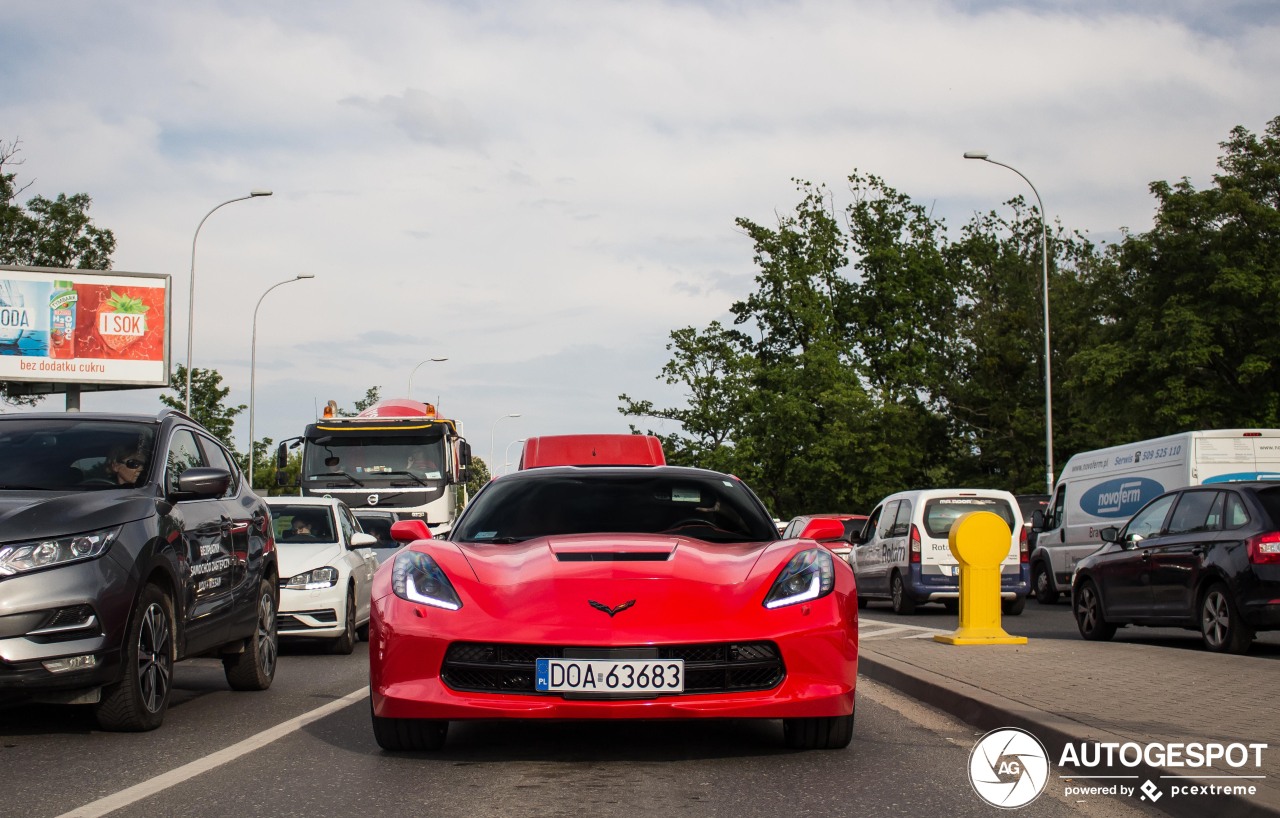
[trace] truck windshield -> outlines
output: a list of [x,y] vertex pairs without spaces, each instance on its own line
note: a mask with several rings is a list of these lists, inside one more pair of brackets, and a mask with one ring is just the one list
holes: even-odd
[[307,441],[303,466],[304,479],[315,480],[338,474],[348,475],[363,483],[380,477],[406,479],[422,482],[443,479],[445,462],[443,441],[441,437],[430,438],[415,436],[331,435]]

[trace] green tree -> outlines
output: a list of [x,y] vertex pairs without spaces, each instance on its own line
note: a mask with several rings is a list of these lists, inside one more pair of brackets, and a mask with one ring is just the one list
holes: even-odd
[[[115,239],[111,231],[96,227],[89,216],[91,198],[83,193],[68,196],[61,194],[51,200],[41,196],[32,196],[24,208],[17,200],[31,184],[18,185],[16,168],[23,163],[17,157],[20,152],[20,141],[0,142],[0,264],[106,270],[110,268]],[[24,396],[11,393],[7,383],[0,383],[0,399],[15,405],[35,405],[39,396]]]
[[[230,388],[221,386],[222,376],[214,369],[192,368],[190,416],[210,431],[234,452],[236,451],[232,439],[234,418],[247,409],[246,405],[229,406],[224,403],[230,392]],[[158,399],[165,405],[183,412],[186,408],[186,367],[179,363],[175,368],[170,387],[174,395],[161,394]]]
[[353,417],[376,404],[380,399],[380,387],[374,386],[368,388],[364,398],[355,401],[353,410],[349,410],[341,408],[336,409],[338,416],[345,417]]
[[1211,187],[1197,191],[1186,177],[1174,184],[1162,181],[1150,185],[1159,206],[1152,231],[1126,235],[1092,282],[1101,307],[1094,323],[1095,341],[1072,361],[1071,377],[1095,408],[1114,420],[1113,439],[1137,439],[1189,429],[1280,425],[1280,328],[1269,318],[1280,311],[1280,117],[1272,119],[1261,137],[1237,126],[1225,143]]
[[493,478],[486,462],[480,457],[473,455],[470,462],[468,478],[465,484],[465,491],[458,492],[456,513],[460,513],[468,501]]

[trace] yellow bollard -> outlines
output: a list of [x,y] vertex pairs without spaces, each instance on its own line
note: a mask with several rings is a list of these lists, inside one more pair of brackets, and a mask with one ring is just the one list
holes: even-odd
[[980,511],[965,515],[952,526],[948,539],[950,550],[960,564],[960,616],[958,629],[950,634],[934,635],[935,641],[957,645],[1025,644],[1028,638],[1006,634],[1001,625],[1001,564],[1009,552],[1012,531],[1004,520],[992,512]]

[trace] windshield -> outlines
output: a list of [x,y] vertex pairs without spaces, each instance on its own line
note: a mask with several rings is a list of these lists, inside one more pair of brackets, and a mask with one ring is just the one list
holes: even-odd
[[775,541],[778,535],[775,526],[755,496],[738,480],[713,473],[656,474],[646,470],[645,474],[591,473],[554,474],[527,472],[514,479],[502,479],[486,487],[471,503],[451,538],[471,542],[511,543],[541,536],[589,533],[668,533],[715,542]]
[[0,489],[21,490],[77,491],[138,486],[145,483],[150,472],[156,429],[155,423],[77,419],[19,419],[0,421]]
[[369,479],[392,478],[413,483],[443,479],[445,459],[443,437],[331,435],[308,441],[305,451],[303,470],[306,479],[315,480],[335,475],[346,475],[363,483]]
[[947,537],[954,523],[961,517],[972,512],[987,511],[994,513],[1001,517],[1010,528],[1014,529],[1014,515],[1010,502],[997,498],[963,497],[945,497],[928,500],[925,505],[924,514],[925,527],[931,537],[940,538]]
[[330,507],[304,504],[279,504],[271,503],[271,509],[276,539],[277,543],[284,545],[295,543],[337,542]]

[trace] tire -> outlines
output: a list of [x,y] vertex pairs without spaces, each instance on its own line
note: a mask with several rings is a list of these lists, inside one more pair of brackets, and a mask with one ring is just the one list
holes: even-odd
[[225,676],[232,689],[241,691],[265,690],[270,687],[276,670],[278,655],[278,642],[276,618],[277,604],[275,589],[265,578],[260,584],[257,603],[258,615],[253,634],[248,639],[243,652],[223,657]]
[[857,605],[859,609],[863,609],[867,608],[869,600],[865,597],[859,596],[857,598]]
[[369,624],[367,621],[365,624],[358,627],[356,632],[359,639],[367,643],[369,640]]
[[956,600],[948,599],[943,601],[943,606],[948,614],[957,614],[959,611],[960,604],[958,599]]
[[1053,589],[1051,578],[1048,570],[1044,563],[1036,563],[1032,572],[1032,584],[1038,603],[1044,605],[1056,604],[1059,600],[1060,593]]
[[123,674],[119,682],[104,687],[101,699],[95,709],[95,718],[101,730],[139,732],[156,729],[162,722],[170,699],[173,665],[172,604],[165,592],[155,585],[149,585],[143,589],[129,623],[123,653]]
[[440,720],[383,718],[372,714],[372,699],[370,708],[373,730],[376,741],[382,749],[390,751],[435,751],[442,748],[446,740],[449,722]]
[[908,595],[900,573],[895,571],[891,580],[891,593],[892,609],[896,614],[909,615],[915,613],[916,602]]
[[852,739],[854,724],[854,713],[845,716],[783,719],[784,744],[789,748],[803,750],[822,749],[842,749],[848,746]]
[[330,641],[328,648],[330,653],[337,655],[349,655],[353,652],[355,643],[357,641],[355,620],[356,612],[354,589],[349,586],[346,599],[343,634]]
[[1206,590],[1199,607],[1199,619],[1202,638],[1207,649],[1213,652],[1239,654],[1246,653],[1251,645],[1255,634],[1245,623],[1226,586],[1221,583],[1215,583]]
[[1103,616],[1099,594],[1093,582],[1086,580],[1080,587],[1073,602],[1073,611],[1080,634],[1084,639],[1092,641],[1105,641],[1111,639],[1116,631],[1116,626],[1106,621]]
[[1019,596],[1012,600],[1004,600],[1001,604],[1002,613],[1011,616],[1017,616],[1022,614],[1025,608],[1026,602],[1026,596]]

